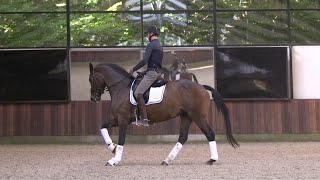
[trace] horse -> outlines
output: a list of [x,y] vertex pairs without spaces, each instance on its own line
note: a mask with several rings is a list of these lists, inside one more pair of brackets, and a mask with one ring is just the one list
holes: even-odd
[[[157,104],[147,105],[147,110],[150,123],[156,123],[168,120],[180,116],[181,120],[179,136],[178,141],[165,160],[162,161],[161,165],[170,165],[179,153],[188,138],[188,133],[191,123],[194,122],[204,134],[209,142],[210,158],[206,164],[211,165],[218,160],[218,156],[217,147],[215,139],[215,133],[207,123],[209,111],[211,111],[210,104],[210,97],[207,90],[210,90],[215,103],[218,109],[223,113],[226,130],[226,135],[228,143],[234,148],[239,147],[238,142],[233,137],[228,107],[225,105],[221,96],[216,90],[209,86],[204,86],[188,80],[182,79],[177,81],[168,81],[166,85],[165,91],[162,102]],[[111,112],[109,120],[102,123],[100,131],[106,145],[107,149],[114,153],[114,156],[105,164],[112,167],[121,163],[126,136],[127,127],[135,121],[135,106],[130,103],[129,98],[130,87],[135,77],[121,67],[115,64],[105,63],[99,64],[94,67],[89,63],[90,74],[89,75],[89,80],[91,87],[91,100],[96,102],[101,100],[101,96],[105,91],[109,91],[111,98]],[[112,142],[107,129],[113,127],[119,127],[118,145]]]
[[175,81],[176,79],[176,75],[180,73],[178,69],[179,68],[179,64],[177,58],[172,65],[168,68],[164,67],[160,68],[160,73],[163,74],[165,80],[168,81]]
[[[179,74],[180,76],[179,80],[180,79],[183,79],[194,80],[194,82],[198,83],[198,81],[196,75],[190,72],[188,72],[187,68],[187,64],[185,60],[185,59],[180,60],[176,58],[174,62],[170,67],[169,69],[163,67],[160,69],[160,73],[163,74],[165,80],[168,81],[175,81],[176,79],[176,75]],[[179,62],[181,66],[180,71],[179,69]]]
[[193,78],[194,80],[194,82],[198,83],[197,77],[195,76],[196,75],[187,71],[187,64],[185,60],[183,59],[181,62],[180,78],[181,79],[187,79],[192,81]]

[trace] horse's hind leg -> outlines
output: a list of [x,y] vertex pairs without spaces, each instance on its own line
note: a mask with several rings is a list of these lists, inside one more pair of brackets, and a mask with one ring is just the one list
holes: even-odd
[[215,139],[215,134],[213,130],[211,129],[206,120],[202,119],[198,119],[200,120],[195,120],[195,122],[200,129],[204,134],[209,142],[211,157],[209,161],[207,163],[208,165],[212,165],[214,162],[218,160],[218,156],[217,147]]
[[181,117],[180,132],[179,138],[177,143],[171,151],[168,156],[161,164],[162,165],[169,165],[176,157],[182,148],[184,143],[187,141],[188,137],[189,130],[192,120],[184,114],[179,117]]

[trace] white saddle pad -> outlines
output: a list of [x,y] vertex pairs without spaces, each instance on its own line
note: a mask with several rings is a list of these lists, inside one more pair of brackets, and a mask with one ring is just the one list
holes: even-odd
[[[160,87],[151,87],[149,95],[149,99],[147,103],[146,104],[146,105],[155,104],[162,102],[165,89],[166,85],[164,85]],[[137,103],[133,96],[132,85],[133,85],[132,83],[130,90],[130,100],[131,104],[136,105],[137,105]]]

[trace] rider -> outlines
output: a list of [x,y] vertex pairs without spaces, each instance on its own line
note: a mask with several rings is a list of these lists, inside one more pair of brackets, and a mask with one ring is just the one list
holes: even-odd
[[143,95],[151,86],[157,79],[160,75],[160,70],[162,66],[163,50],[163,48],[159,41],[160,29],[154,25],[148,27],[146,32],[145,33],[149,41],[148,45],[146,47],[144,55],[142,60],[135,66],[131,69],[129,70],[131,74],[136,71],[143,67],[143,66],[147,64],[147,70],[142,80],[136,89],[134,96],[136,97],[139,108],[142,115],[141,119],[139,120],[139,124],[144,124],[142,125],[148,126],[148,120],[145,103],[143,96]]

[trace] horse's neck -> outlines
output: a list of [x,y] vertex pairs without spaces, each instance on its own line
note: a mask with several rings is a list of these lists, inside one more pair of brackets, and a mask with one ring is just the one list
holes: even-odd
[[[120,74],[113,73],[104,73],[104,77],[107,87],[109,90],[111,96],[112,96],[117,93],[128,87],[129,87],[133,80],[132,80],[128,77],[124,75]],[[109,71],[104,71],[107,72]]]
[[113,97],[122,92],[128,91],[129,92],[131,86],[130,86],[132,82],[130,79],[126,79],[124,80],[118,84],[114,86],[110,87],[109,88],[109,92],[111,97]]

